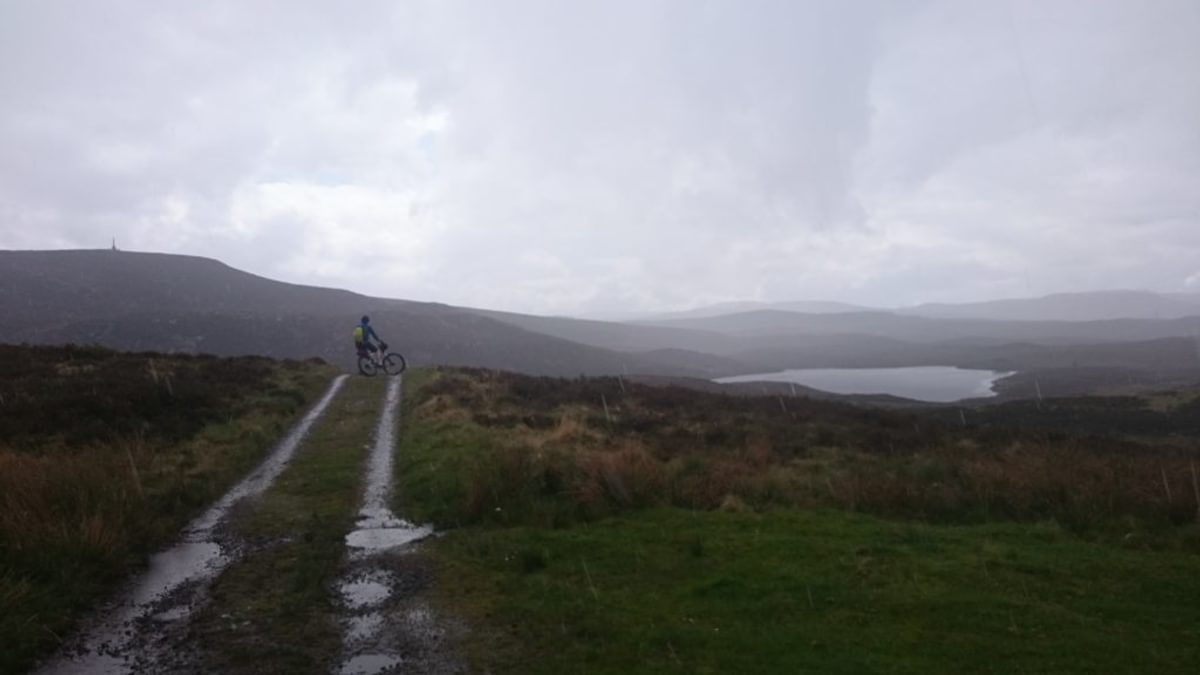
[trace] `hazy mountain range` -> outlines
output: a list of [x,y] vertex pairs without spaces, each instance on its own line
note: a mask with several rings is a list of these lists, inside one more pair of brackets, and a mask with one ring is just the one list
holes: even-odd
[[366,296],[342,290],[283,283],[243,272],[209,259],[175,255],[90,250],[86,251],[0,251],[0,342],[93,342],[117,348],[323,358],[348,366],[353,359],[350,332],[361,314],[370,313],[378,331],[413,362],[471,365],[557,375],[624,373],[704,378],[798,367],[948,365],[1016,370],[1067,368],[1186,371],[1200,367],[1200,295],[1120,291],[1071,294],[955,305],[928,305],[889,311],[831,302],[735,303],[624,322],[548,317]]
[[1019,298],[956,304],[928,303],[909,307],[885,308],[824,301],[804,301],[773,303],[757,302],[733,302],[710,305],[685,311],[653,315],[629,316],[627,320],[657,322],[678,319],[694,319],[765,310],[824,314],[878,312],[933,318],[983,319],[1002,321],[1094,321],[1116,319],[1172,319],[1200,315],[1200,293],[1159,293],[1135,290],[1115,290],[1071,293],[1058,293],[1035,298]]

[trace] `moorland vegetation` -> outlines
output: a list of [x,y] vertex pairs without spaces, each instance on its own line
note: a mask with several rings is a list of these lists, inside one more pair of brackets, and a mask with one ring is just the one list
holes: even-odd
[[332,370],[321,362],[274,361],[256,357],[227,358],[151,353],[121,353],[102,348],[74,346],[42,347],[0,345],[0,656],[0,672],[14,672],[60,640],[83,613],[158,549],[176,537],[181,527],[254,466],[310,400],[327,384]]

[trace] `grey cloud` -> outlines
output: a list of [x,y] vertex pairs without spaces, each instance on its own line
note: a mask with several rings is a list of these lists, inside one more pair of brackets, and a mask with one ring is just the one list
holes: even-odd
[[408,297],[549,312],[662,309],[720,300],[818,297],[885,304],[1110,287],[1194,288],[1200,241],[1200,81],[1192,74],[1199,57],[1200,10],[1188,0],[970,3],[954,2],[424,2],[311,3],[6,3],[0,14],[0,247],[101,246],[114,234],[127,246],[211,255],[261,274]]

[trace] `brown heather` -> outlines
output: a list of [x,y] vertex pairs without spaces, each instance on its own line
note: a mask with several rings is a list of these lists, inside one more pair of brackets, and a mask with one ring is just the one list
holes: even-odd
[[884,411],[800,398],[787,400],[785,409],[776,398],[733,397],[669,387],[649,387],[609,378],[560,380],[478,370],[442,370],[417,393],[416,420],[452,419],[455,425],[474,429],[482,447],[462,469],[466,497],[454,519],[463,522],[491,519],[559,524],[628,509],[667,505],[706,510],[769,509],[783,507],[829,507],[938,522],[1029,521],[1052,520],[1074,530],[1129,532],[1194,525],[1198,510],[1189,467],[1198,457],[1196,437],[1178,417],[1196,414],[1188,405],[1146,413],[1162,417],[1159,435],[1140,407],[1125,403],[1136,428],[1125,434],[1119,427],[1098,432],[1094,426],[1119,424],[1119,417],[1090,399],[1051,401],[1039,409],[1021,402],[970,411],[971,424],[963,425],[958,410]]
[[25,669],[35,655],[53,647],[77,617],[150,554],[176,537],[181,527],[254,465],[305,403],[328,383],[329,369],[319,364],[276,363],[265,359],[119,353],[97,348],[68,347],[0,347],[0,673]]

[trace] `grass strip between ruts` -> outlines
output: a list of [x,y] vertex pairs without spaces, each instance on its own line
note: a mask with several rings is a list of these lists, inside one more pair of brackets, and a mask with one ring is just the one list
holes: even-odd
[[304,442],[291,465],[263,497],[235,515],[236,530],[254,549],[224,572],[214,585],[211,602],[197,617],[192,632],[213,673],[324,673],[330,670],[340,648],[340,628],[336,625],[334,599],[330,585],[345,554],[344,537],[352,528],[360,497],[365,457],[378,417],[385,381],[351,377]]

